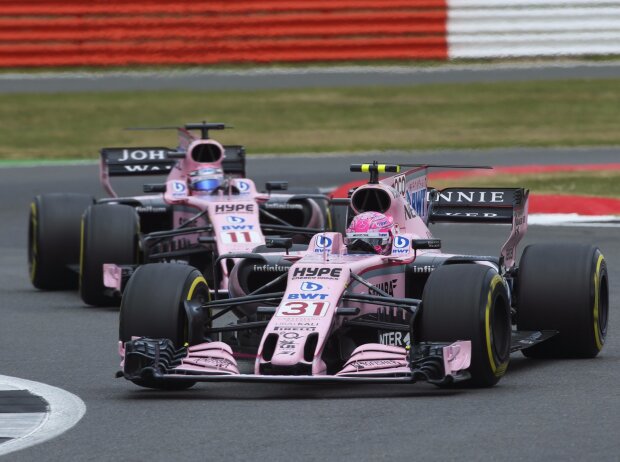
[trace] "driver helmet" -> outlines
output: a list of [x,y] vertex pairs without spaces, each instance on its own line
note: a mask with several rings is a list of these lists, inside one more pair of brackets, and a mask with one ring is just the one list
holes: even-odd
[[191,191],[195,191],[199,194],[208,194],[214,191],[222,184],[224,177],[223,172],[221,168],[200,168],[189,173],[189,187]]
[[391,246],[394,234],[394,222],[392,217],[376,212],[364,212],[354,217],[346,231],[345,243],[350,251],[361,250],[374,251],[375,253],[385,255],[391,253]]

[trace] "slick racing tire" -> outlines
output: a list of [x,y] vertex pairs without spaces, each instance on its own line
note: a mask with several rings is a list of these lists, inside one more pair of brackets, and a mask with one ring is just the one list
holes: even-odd
[[30,278],[34,287],[44,290],[78,289],[78,268],[80,255],[80,223],[82,215],[87,207],[94,203],[94,197],[84,194],[55,193],[51,194],[38,195],[34,198],[30,206],[28,241],[28,261]]
[[[209,288],[202,274],[192,266],[169,263],[155,263],[140,266],[131,277],[123,295],[120,312],[119,337],[123,343],[135,337],[147,337],[155,339],[170,339],[177,349],[187,344],[189,324],[184,304],[187,299],[204,303],[209,300]],[[176,382],[172,381],[160,382],[156,380],[141,379],[133,382],[143,387],[163,389],[184,389],[193,386],[195,382],[182,381]]]
[[105,286],[103,284],[103,263],[125,264],[129,265],[138,263],[139,257],[139,217],[132,207],[125,205],[100,204],[89,207],[84,213],[82,224],[80,267],[80,296],[86,304],[96,306],[118,306],[120,302],[119,298],[107,295]]
[[557,330],[558,334],[532,347],[522,350],[525,356],[535,358],[593,358],[601,351],[606,337],[609,307],[608,277],[605,259],[597,247],[588,245],[560,244],[537,244],[526,247],[520,260],[517,283],[517,326],[519,330]]
[[454,264],[441,266],[431,273],[424,290],[422,300],[422,307],[417,325],[418,340],[432,342],[452,342],[458,340],[470,340],[472,344],[472,357],[469,371],[472,377],[462,384],[477,387],[489,387],[495,385],[505,373],[509,362],[511,337],[510,303],[507,289],[501,276],[492,267],[475,264]]

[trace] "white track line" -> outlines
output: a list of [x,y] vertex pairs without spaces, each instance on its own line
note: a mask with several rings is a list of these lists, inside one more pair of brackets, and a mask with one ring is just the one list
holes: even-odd
[[79,397],[65,390],[38,382],[8,376],[0,375],[0,383],[16,389],[26,389],[48,401],[49,409],[39,424],[24,436],[8,441],[0,445],[0,456],[38,444],[60,435],[74,426],[82,417],[87,409],[84,403]]

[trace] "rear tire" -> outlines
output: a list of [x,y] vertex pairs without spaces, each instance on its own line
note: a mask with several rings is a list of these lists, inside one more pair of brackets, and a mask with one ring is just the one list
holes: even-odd
[[103,263],[125,264],[129,265],[138,263],[139,257],[139,217],[132,207],[125,205],[100,204],[91,206],[84,213],[82,225],[80,268],[80,296],[86,304],[96,306],[117,306],[121,303],[119,298],[106,295],[106,289],[103,283]]
[[459,340],[470,340],[472,344],[472,356],[470,369],[471,379],[463,383],[470,386],[481,387],[489,387],[495,385],[505,373],[509,362],[511,337],[510,308],[508,293],[502,278],[493,268],[477,264],[456,264],[440,266],[432,272],[424,289],[422,306],[417,325],[419,339],[423,341],[442,342],[453,342]]
[[535,358],[555,358],[559,357],[588,358],[594,357],[601,351],[606,337],[609,305],[607,266],[604,257],[596,246],[567,244],[538,244],[526,247],[520,261],[517,284],[517,325],[519,330],[558,330],[558,334],[548,340],[522,351],[525,356]]
[[[191,266],[168,263],[156,263],[140,266],[130,279],[123,295],[120,312],[119,337],[122,342],[126,342],[135,337],[145,337],[171,340],[177,348],[185,345],[188,340],[188,320],[184,304],[185,300],[195,300],[205,304],[209,299],[209,291],[207,283],[201,273]],[[196,382],[180,381],[176,382],[172,381],[160,382],[156,380],[135,380],[137,385],[149,388],[164,389],[185,389],[193,386]]]
[[[78,277],[77,268],[80,256],[80,223],[82,215],[87,207],[94,203],[94,197],[84,194],[55,193],[35,196],[30,206],[28,242],[28,261],[30,278],[33,286],[39,289],[46,290],[77,289],[78,285]],[[69,265],[75,265],[74,269],[69,268]]]

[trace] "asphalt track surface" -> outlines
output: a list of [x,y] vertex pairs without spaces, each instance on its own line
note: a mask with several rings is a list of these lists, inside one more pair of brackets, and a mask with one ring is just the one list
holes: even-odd
[[0,93],[51,93],[97,91],[172,90],[195,90],[202,91],[279,89],[317,87],[386,86],[456,83],[569,79],[617,79],[620,74],[620,61],[589,62],[560,60],[556,61],[525,62],[494,64],[455,64],[432,66],[365,66],[264,68],[240,70],[223,70],[195,69],[175,71],[87,72],[25,73],[12,73],[0,74]]
[[[609,334],[603,353],[594,360],[534,361],[515,353],[506,377],[495,388],[482,390],[441,390],[427,384],[335,386],[272,384],[200,384],[187,392],[169,393],[141,389],[124,380],[112,378],[119,362],[116,349],[118,310],[84,307],[75,292],[38,292],[29,285],[26,264],[27,218],[29,200],[36,193],[60,191],[91,192],[100,196],[95,166],[0,169],[0,250],[0,315],[0,373],[58,386],[81,397],[88,410],[77,426],[55,439],[7,456],[13,461],[118,460],[138,461],[199,460],[457,460],[596,460],[607,461],[618,460],[620,353],[620,251],[617,228],[568,228],[530,227],[524,243],[559,241],[599,244],[607,259],[610,277],[611,307]],[[264,172],[278,171],[286,178],[299,178],[298,185],[333,186],[335,174],[315,176],[315,170],[334,171],[353,159],[333,157],[322,160],[269,158],[249,162],[249,173],[259,183],[273,178]],[[441,226],[433,228],[448,251],[496,255],[509,230],[504,226]],[[526,160],[500,152],[481,153],[480,161],[499,163]],[[441,160],[454,161],[462,155],[448,152]],[[573,159],[568,152],[558,154],[562,163]],[[347,172],[339,177],[340,183],[356,178]],[[610,162],[609,154],[600,154],[599,162]],[[538,162],[553,158],[539,153]],[[582,161],[590,163],[598,161],[589,156]],[[304,176],[295,170],[305,165]]]

